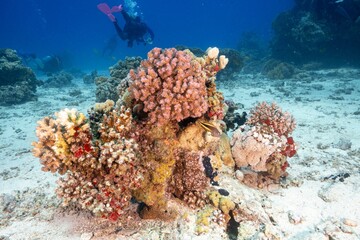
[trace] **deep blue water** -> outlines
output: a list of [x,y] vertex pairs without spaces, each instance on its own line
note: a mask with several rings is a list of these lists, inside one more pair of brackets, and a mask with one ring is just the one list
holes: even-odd
[[[144,57],[148,50],[154,47],[172,47],[178,44],[205,49],[209,46],[227,47],[236,48],[242,32],[255,31],[262,39],[269,40],[271,36],[271,24],[273,20],[279,13],[293,7],[293,0],[184,0],[180,1],[154,0],[149,1],[143,0],[137,0],[138,12],[155,33],[154,44],[149,46],[136,45],[132,48],[128,48],[126,43],[119,39],[117,48],[112,61],[108,58],[102,57],[100,53],[108,39],[116,33],[112,24],[95,6],[104,1],[90,0],[1,0],[2,4],[0,11],[0,27],[1,31],[0,48],[12,48],[24,53],[35,53],[40,57],[56,53],[68,53],[76,67],[89,69],[98,68],[104,68],[112,64],[117,60],[129,56],[139,55]],[[112,5],[123,3],[123,1],[108,0],[107,4]],[[120,25],[124,24],[121,14],[117,13]]]

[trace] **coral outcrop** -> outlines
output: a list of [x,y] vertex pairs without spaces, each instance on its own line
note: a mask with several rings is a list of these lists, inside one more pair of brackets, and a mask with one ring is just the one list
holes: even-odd
[[98,138],[93,138],[89,124],[84,114],[78,112],[74,109],[66,109],[55,114],[55,118],[47,117],[40,121],[36,132],[39,140],[33,144],[34,148],[33,152],[35,156],[39,157],[43,166],[42,171],[58,172],[66,177],[59,179],[59,186],[56,192],[63,200],[63,205],[75,204],[81,208],[91,210],[94,214],[114,220],[125,211],[131,197],[131,191],[140,185],[142,174],[139,166],[140,156],[136,142],[130,137],[131,119],[131,112],[123,108],[119,111],[107,110],[98,126]]
[[286,174],[286,169],[289,165],[286,159],[295,155],[296,151],[296,146],[293,139],[290,135],[295,128],[295,121],[291,115],[287,112],[283,112],[280,107],[274,103],[270,104],[263,102],[260,103],[251,111],[250,116],[245,125],[235,131],[231,140],[232,152],[237,167],[245,167],[249,166],[252,170],[269,174],[273,178],[277,179]]
[[89,74],[85,74],[87,75],[83,76],[83,82],[86,84],[94,84],[95,82],[95,80],[98,76],[98,72],[95,70],[94,70]]
[[184,51],[179,51],[175,49],[167,49],[163,50],[156,48],[148,53],[148,59],[142,62],[136,74],[133,69],[130,73],[132,81],[130,86],[130,90],[138,104],[142,104],[144,112],[148,113],[150,123],[155,123],[163,125],[174,120],[178,122],[190,117],[196,118],[201,116],[208,110],[206,82],[206,77],[205,73],[202,69],[201,63],[195,59],[194,55],[190,52]]
[[[141,213],[144,218],[156,216],[163,217],[171,194],[193,207],[201,207],[207,202],[206,190],[214,179],[206,175],[203,163],[204,158],[212,159],[214,173],[220,168],[224,158],[227,164],[233,162],[230,152],[230,146],[226,138],[220,138],[223,130],[221,126],[225,106],[221,92],[216,91],[215,76],[218,71],[226,66],[228,59],[224,56],[218,56],[219,52],[218,48],[209,48],[206,55],[202,57],[195,57],[189,50],[163,49],[154,48],[148,55],[148,59],[142,61],[141,66],[130,72],[129,87],[125,89],[122,98],[126,97],[128,101],[118,102],[116,109],[112,100],[108,100],[104,103],[97,103],[89,112],[89,119],[75,110],[66,109],[55,114],[55,118],[47,117],[40,121],[37,130],[38,142],[34,143],[34,155],[40,158],[44,170],[67,175],[59,180],[58,196],[62,197],[64,205],[75,204],[85,209],[91,210],[94,214],[114,219],[121,215],[132,197],[144,203],[148,207]],[[196,138],[196,144],[190,143]]]
[[315,62],[329,66],[348,66],[350,65],[359,66],[360,46],[360,35],[358,30],[358,26],[360,13],[360,2],[355,0],[341,1],[328,1],[316,0],[312,1],[302,0],[297,0],[293,8],[288,11],[282,13],[274,20],[273,24],[274,36],[272,40],[271,47],[272,57],[280,60],[297,64],[305,64]]
[[[154,219],[171,220],[179,216],[182,208],[187,205],[189,209],[201,208],[197,222],[201,227],[197,230],[200,234],[212,222],[225,228],[237,206],[228,190],[220,188],[221,180],[219,176],[225,172],[233,172],[235,165],[249,165],[251,160],[239,159],[238,153],[246,143],[246,138],[233,138],[233,145],[231,150],[229,137],[225,134],[226,126],[222,120],[226,112],[227,106],[221,93],[217,91],[215,82],[217,72],[226,67],[228,60],[225,56],[219,56],[219,48],[209,48],[204,56],[198,58],[188,50],[164,49],[155,48],[148,53],[148,58],[142,61],[138,68],[131,70],[127,78],[129,87],[124,90],[117,104],[112,100],[97,104],[89,110],[89,118],[75,110],[66,109],[55,114],[55,117],[47,117],[39,121],[37,130],[38,142],[34,142],[34,155],[39,157],[44,171],[57,172],[65,176],[60,179],[57,193],[65,206],[72,205],[89,210],[94,214],[116,221],[128,211],[131,203],[139,203],[139,216],[145,219]],[[287,113],[283,113],[276,105],[268,105],[264,103],[253,111],[247,123],[258,129],[258,135],[266,133],[284,145],[279,146],[272,142],[273,153],[268,156],[269,162],[264,169],[276,177],[279,166],[283,168],[285,163],[278,165],[279,158],[276,154],[291,156],[295,150],[295,145],[290,143],[289,135],[294,127],[294,123]]]
[[126,57],[124,61],[119,61],[113,66],[109,68],[110,73],[110,77],[101,76],[95,77],[96,91],[96,102],[103,102],[109,99],[115,102],[119,99],[119,91],[121,92],[120,97],[124,91],[128,87],[128,83],[125,79],[129,73],[130,69],[136,69],[140,65],[141,57]]
[[23,103],[28,101],[32,101],[37,99],[36,92],[36,88],[39,83],[33,71],[29,68],[24,66],[21,60],[18,56],[15,50],[9,49],[0,49],[0,105],[18,104]]
[[287,79],[292,78],[296,71],[296,68],[292,65],[288,63],[280,61],[273,59],[269,59],[271,60],[266,61],[263,67],[262,72],[264,75],[271,79]]
[[47,88],[61,88],[66,86],[70,86],[72,85],[72,81],[74,78],[75,77],[71,74],[65,71],[61,71],[52,74],[48,77],[47,81],[45,81],[43,86]]

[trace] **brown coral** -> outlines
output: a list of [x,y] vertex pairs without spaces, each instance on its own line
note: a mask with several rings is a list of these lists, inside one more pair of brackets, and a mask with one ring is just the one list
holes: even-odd
[[188,198],[193,195],[197,197],[203,196],[200,193],[204,191],[209,185],[210,179],[206,177],[203,165],[202,164],[202,152],[189,152],[179,148],[176,152],[176,163],[172,179],[172,186],[174,190],[174,194],[179,198],[188,199],[187,201],[192,204],[197,204],[198,200],[191,202]]
[[40,121],[37,130],[39,141],[34,144],[34,155],[40,158],[45,170],[63,174],[67,173],[66,177],[60,179],[57,191],[59,197],[63,198],[63,205],[74,203],[99,215],[115,220],[124,210],[128,206],[131,195],[131,191],[139,187],[142,180],[142,169],[139,163],[140,154],[137,149],[137,145],[133,139],[129,137],[132,117],[129,110],[123,107],[118,111],[107,111],[98,127],[99,139],[93,137],[85,116],[74,109],[70,110],[67,109],[56,114],[56,119],[47,117]]
[[63,175],[67,170],[74,171],[81,169],[81,165],[85,158],[91,158],[94,153],[91,144],[91,138],[90,128],[86,121],[85,116],[74,109],[70,110],[66,109],[55,114],[57,118],[54,119],[47,117],[37,123],[40,125],[37,128],[36,133],[39,139],[38,142],[33,143],[34,148],[33,151],[34,156],[39,157],[43,166],[44,171],[58,172]]

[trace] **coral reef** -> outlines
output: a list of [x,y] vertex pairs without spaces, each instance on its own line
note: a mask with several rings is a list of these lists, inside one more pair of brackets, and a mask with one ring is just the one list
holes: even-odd
[[23,65],[15,50],[9,49],[0,49],[0,105],[18,104],[23,103],[28,101],[32,101],[37,99],[36,92],[36,88],[39,83],[33,71],[29,68]]
[[[237,204],[227,189],[221,188],[221,180],[219,176],[225,172],[234,172],[235,164],[252,165],[239,159],[238,153],[244,141],[234,136],[232,150],[229,137],[225,134],[226,125],[223,119],[228,107],[224,102],[222,94],[217,91],[215,82],[217,72],[225,68],[228,60],[225,56],[219,56],[219,48],[209,48],[204,56],[198,58],[188,50],[164,49],[154,48],[137,69],[131,70],[126,80],[130,87],[122,89],[123,94],[117,104],[112,100],[98,103],[89,110],[89,118],[75,110],[66,109],[55,114],[55,117],[46,117],[38,122],[37,133],[39,140],[34,143],[34,156],[39,157],[44,170],[65,175],[58,182],[57,194],[62,200],[64,206],[74,205],[87,210],[96,215],[115,221],[132,209],[130,203],[138,203],[139,216],[144,219],[152,219],[173,220],[181,215],[181,208],[188,205],[189,209],[201,209],[196,221],[199,234],[206,231],[213,223],[226,228],[228,222],[233,220],[232,213],[236,210]],[[263,103],[252,112],[247,124],[259,129],[257,134],[266,133],[283,144],[279,146],[272,142],[273,152],[267,156],[269,162],[264,170],[276,177],[284,172],[278,173],[280,156],[289,156],[294,154],[295,146],[289,135],[295,127],[291,117],[276,106]],[[280,168],[283,169],[285,163],[281,163]],[[285,136],[286,143],[281,142]]]
[[234,49],[228,48],[223,48],[225,49],[220,49],[220,54],[225,56],[229,59],[229,63],[225,69],[219,73],[217,77],[219,81],[223,81],[230,80],[233,78],[234,74],[240,73],[244,65],[245,59],[245,57],[238,51]]
[[[110,77],[98,76],[100,77],[95,78],[96,90],[96,102],[103,102],[109,99],[115,102],[123,95],[119,95],[119,91],[121,91],[121,89],[127,89],[128,85],[127,81],[123,81],[127,76],[131,68],[132,69],[136,69],[140,65],[141,57],[126,57],[124,61],[119,61],[113,66],[109,68],[110,73]],[[120,90],[118,88],[119,85],[122,85]]]
[[[38,142],[34,143],[34,155],[40,158],[44,171],[58,172],[67,176],[59,180],[58,194],[63,200],[63,205],[74,204],[91,211],[95,214],[114,219],[122,213],[133,196],[147,205],[141,216],[145,218],[156,216],[161,217],[171,194],[194,207],[204,206],[206,199],[205,191],[212,181],[204,173],[203,158],[209,156],[213,159],[214,170],[219,169],[223,158],[228,163],[232,161],[228,140],[219,140],[222,132],[220,119],[224,116],[224,106],[222,94],[216,91],[215,74],[227,64],[227,58],[220,56],[218,48],[209,48],[207,55],[198,59],[189,51],[178,51],[174,49],[154,49],[148,53],[148,59],[143,61],[137,70],[130,70],[130,87],[123,93],[131,100],[123,102],[128,106],[114,106],[114,101],[108,100],[104,103],[97,103],[89,112],[89,121],[81,112],[66,109],[55,114],[55,118],[47,117],[40,121],[37,130]],[[160,113],[158,109],[163,109],[168,112]],[[145,111],[145,118],[138,115]],[[197,144],[188,144],[195,139]],[[139,111],[138,105],[144,106]]]
[[237,167],[245,167],[249,166],[251,170],[258,172],[263,172],[269,174],[272,178],[277,179],[286,174],[286,169],[289,165],[287,161],[287,157],[292,157],[296,152],[296,146],[294,140],[290,135],[295,128],[295,121],[291,115],[287,112],[283,112],[275,103],[269,104],[263,102],[260,103],[251,111],[250,116],[245,125],[235,131],[231,140],[232,152]]
[[266,56],[267,54],[267,42],[263,39],[262,39],[260,35],[255,32],[248,31],[250,32],[243,32],[240,37],[239,41],[237,45],[237,49],[244,55],[246,56],[246,60],[252,59],[253,60],[257,60],[262,58]]
[[71,86],[72,84],[72,80],[75,78],[70,73],[63,71],[52,74],[48,78],[46,82],[45,80],[43,87],[48,88],[61,88],[67,86]]
[[350,0],[346,1],[310,1],[304,0],[302,1],[297,1],[292,9],[279,15],[273,23],[274,35],[271,46],[272,57],[280,60],[297,64],[306,64],[312,62],[322,63],[328,66],[359,65],[360,47],[360,35],[358,30],[358,24],[360,12],[360,5],[359,1]]
[[266,61],[263,67],[262,72],[264,75],[271,79],[287,79],[293,77],[295,70],[296,70],[294,66],[288,63],[280,61],[273,59],[269,59],[271,60]]
[[120,61],[109,69],[110,73],[110,76],[120,79],[121,79],[125,78],[128,74],[130,69],[135,69],[139,66],[142,59],[141,57],[127,57],[126,56],[125,61]]
[[86,84],[94,84],[95,82],[95,80],[98,76],[98,74],[96,70],[92,71],[90,74],[86,74],[84,77],[83,75],[83,82]]

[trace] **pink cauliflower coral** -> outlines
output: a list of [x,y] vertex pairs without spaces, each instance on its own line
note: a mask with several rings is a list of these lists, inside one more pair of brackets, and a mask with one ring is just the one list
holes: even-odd
[[283,112],[281,108],[274,103],[270,104],[263,102],[257,105],[251,112],[250,117],[247,122],[249,125],[262,124],[266,125],[272,128],[279,136],[283,135],[288,136],[294,130],[296,125],[293,117],[287,112]]
[[189,117],[199,117],[205,113],[208,109],[207,96],[207,91],[205,83],[206,79],[201,65],[196,59],[192,53],[187,51],[179,51],[174,48],[166,49],[155,48],[148,53],[148,59],[143,61],[136,74],[132,69],[130,76],[133,81],[130,87],[131,92],[138,103],[143,104],[143,109],[148,115],[150,123],[155,123],[162,125],[172,121],[180,121]]

